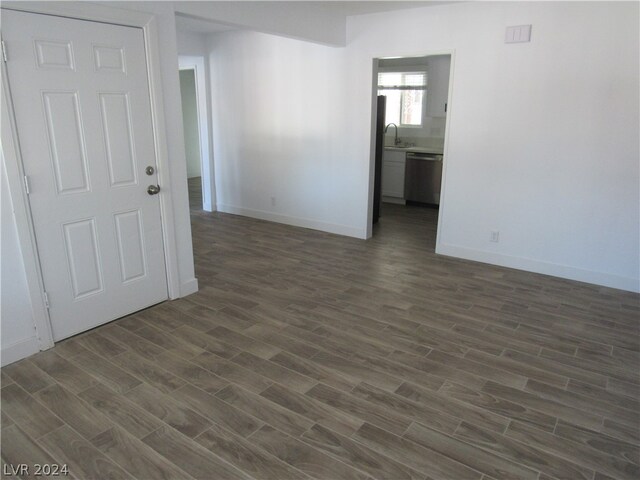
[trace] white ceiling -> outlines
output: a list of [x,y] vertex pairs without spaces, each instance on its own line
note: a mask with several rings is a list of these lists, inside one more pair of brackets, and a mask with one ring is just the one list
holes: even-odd
[[[390,11],[452,3],[452,1],[428,1],[291,1],[292,4],[305,5],[309,10],[310,16],[319,7],[337,17],[343,17]],[[243,27],[214,22],[214,21],[176,12],[176,25],[178,30],[197,33],[213,33],[237,29]],[[272,2],[259,2],[264,5],[271,3],[280,6],[284,3],[290,3],[280,1]],[[227,2],[210,2],[214,3],[229,3]],[[242,3],[241,0],[233,3]],[[249,2],[245,3],[249,7]],[[204,0],[203,4],[208,3]],[[178,1],[174,3],[182,3]]]

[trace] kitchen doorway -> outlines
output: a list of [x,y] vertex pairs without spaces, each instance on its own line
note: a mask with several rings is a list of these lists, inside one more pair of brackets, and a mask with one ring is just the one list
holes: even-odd
[[205,57],[191,56],[179,56],[179,71],[186,161],[190,209],[195,210],[202,210],[211,212],[215,210],[215,187],[213,169],[213,159],[211,153],[209,126],[209,118],[205,72]]
[[[408,231],[412,225],[421,230],[420,237],[435,251],[437,242],[438,228],[442,220],[444,176],[446,164],[446,143],[451,111],[450,92],[453,52],[438,52],[431,54],[416,56],[373,58],[373,83],[372,122],[374,126],[372,144],[377,145],[372,155],[372,185],[380,187],[372,189],[370,227],[372,236],[388,230]],[[383,121],[378,107],[385,104]]]

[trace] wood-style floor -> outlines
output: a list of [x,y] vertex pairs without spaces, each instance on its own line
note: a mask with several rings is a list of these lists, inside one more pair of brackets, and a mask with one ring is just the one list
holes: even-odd
[[191,216],[199,293],[157,306],[60,343],[56,347],[2,369],[2,461],[8,465],[43,463],[69,464],[70,476],[78,479],[127,478],[150,479],[452,479],[603,480],[640,478],[639,393],[640,385],[639,300],[635,294],[434,255],[436,210],[385,205],[381,221],[372,240],[364,241],[229,215],[194,210]]

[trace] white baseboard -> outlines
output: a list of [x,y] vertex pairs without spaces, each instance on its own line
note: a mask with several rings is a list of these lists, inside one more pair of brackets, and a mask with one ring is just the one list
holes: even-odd
[[225,213],[235,214],[268,221],[306,228],[363,239],[366,239],[366,229],[363,229],[345,225],[331,223],[269,212],[222,204],[217,204],[218,211]]
[[511,256],[498,253],[476,250],[449,244],[437,244],[436,253],[448,256],[461,258],[491,264],[563,278],[618,289],[634,292],[640,292],[640,279],[631,277],[624,277],[601,272],[591,271],[527,258]]
[[36,336],[29,338],[2,348],[0,354],[2,367],[27,357],[36,353],[39,351],[39,342]]
[[180,296],[183,297],[197,292],[198,290],[198,280],[195,278],[194,278],[182,283],[180,286]]

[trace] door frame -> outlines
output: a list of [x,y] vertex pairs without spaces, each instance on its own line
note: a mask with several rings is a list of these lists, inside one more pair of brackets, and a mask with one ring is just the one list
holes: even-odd
[[[18,236],[27,282],[38,346],[41,351],[54,346],[50,316],[48,310],[32,214],[24,182],[24,170],[15,121],[12,99],[7,78],[7,65],[2,61],[1,116],[1,142],[7,174],[10,196],[13,204]],[[162,95],[159,40],[157,20],[154,14],[93,4],[83,4],[81,9],[74,2],[28,2],[3,2],[2,8],[30,13],[34,13],[141,28],[143,32],[151,106],[151,114],[159,184],[170,185],[170,165],[168,151],[164,104]],[[181,297],[180,290],[175,225],[172,194],[160,195],[160,208],[168,294],[169,299]]]
[[372,68],[371,84],[372,88],[371,99],[371,138],[369,170],[368,206],[367,211],[365,239],[372,237],[373,193],[375,166],[375,136],[377,85],[378,85],[377,74],[379,69],[378,60],[386,58],[409,57],[421,57],[441,55],[450,55],[451,59],[449,75],[449,81],[447,97],[447,113],[445,123],[445,132],[443,150],[443,167],[441,183],[440,201],[436,235],[435,253],[439,253],[441,245],[441,234],[445,216],[445,207],[444,203],[446,186],[449,143],[451,127],[451,119],[454,112],[453,91],[455,63],[455,48],[441,50],[414,52],[390,55],[389,53],[371,56]]
[[194,70],[196,96],[200,152],[200,165],[202,188],[203,210],[211,212],[216,211],[216,193],[213,151],[209,126],[209,111],[207,98],[205,58],[201,56],[189,56],[179,55],[179,70]]

